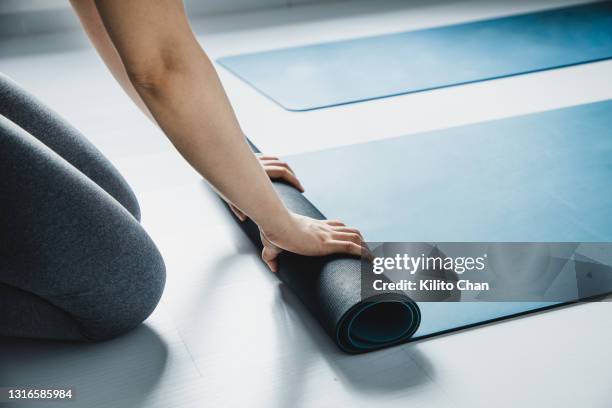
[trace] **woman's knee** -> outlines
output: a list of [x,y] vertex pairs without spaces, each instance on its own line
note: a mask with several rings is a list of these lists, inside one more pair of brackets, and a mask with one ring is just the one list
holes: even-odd
[[[165,283],[165,269],[162,257],[151,239],[135,218],[127,213],[124,206],[109,197],[103,189],[52,151],[49,147],[0,115],[0,194],[3,198],[0,202],[0,241],[8,243],[0,246],[0,255],[10,267],[0,277],[5,284],[38,296],[63,312],[76,323],[85,339],[98,340],[114,337],[135,327],[150,315],[159,301]],[[132,205],[137,209],[135,197]]]
[[94,312],[84,314],[92,317],[80,319],[81,332],[86,339],[92,341],[99,341],[111,339],[133,330],[148,318],[158,305],[164,289],[166,277],[165,265],[161,255],[151,240],[146,236],[147,244],[131,250],[129,254],[117,259],[112,267],[115,271],[114,278],[105,280],[95,295],[97,299]]

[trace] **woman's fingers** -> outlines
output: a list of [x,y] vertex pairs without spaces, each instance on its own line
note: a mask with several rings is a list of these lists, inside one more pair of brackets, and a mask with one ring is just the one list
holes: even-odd
[[341,240],[333,240],[328,243],[329,248],[331,249],[333,253],[345,253],[360,257],[362,256],[362,252],[364,249],[362,246],[351,241]]
[[350,227],[342,226],[335,226],[337,227],[333,227],[333,230],[337,232],[341,232],[348,233],[358,234],[361,238],[363,241],[363,237],[361,233],[358,229]]
[[278,157],[269,155],[257,155],[257,157],[268,176],[272,179],[280,179],[284,180],[302,192],[304,192],[304,188],[289,165],[285,162],[281,161]]
[[231,210],[237,218],[241,221],[245,221],[247,218],[247,216],[239,209],[232,204],[229,204],[229,206]]
[[351,232],[333,232],[331,236],[333,240],[343,241],[347,241],[352,242],[361,246],[363,243],[362,237],[359,234]]
[[326,223],[331,224],[342,224],[341,226],[332,226],[331,240],[331,246],[335,252],[346,253],[366,258],[371,260],[373,257],[362,236],[359,230],[355,228],[346,226],[338,221],[333,220]]
[[267,161],[262,161],[262,165],[265,167],[282,167],[286,168],[290,171],[295,174],[289,165],[285,162],[283,162],[279,160],[271,160]]
[[278,262],[277,257],[280,252],[272,248],[264,246],[263,250],[262,251],[262,260],[264,261],[271,271],[276,273],[278,270]]
[[263,246],[262,253],[261,255],[262,259],[270,269],[273,273],[278,271],[278,262],[277,257],[282,251],[282,249],[278,247],[268,240],[264,234],[260,232],[260,236]]
[[324,220],[323,222],[330,226],[335,227],[344,227],[345,225],[344,223],[338,220]]
[[269,155],[257,154],[257,158],[260,160],[279,160],[279,158],[275,156]]
[[[349,242],[358,245],[360,248],[359,253],[349,252],[349,253],[372,260],[373,256],[370,251],[363,239],[363,238],[359,231],[353,228],[344,228],[350,232],[338,232],[332,233],[331,237],[334,241],[345,242]],[[355,248],[351,244],[351,249]]]
[[270,166],[263,167],[266,172],[271,179],[280,179],[284,180],[302,192],[304,191],[304,189],[300,182],[297,178],[294,173],[293,173],[288,169],[284,167]]

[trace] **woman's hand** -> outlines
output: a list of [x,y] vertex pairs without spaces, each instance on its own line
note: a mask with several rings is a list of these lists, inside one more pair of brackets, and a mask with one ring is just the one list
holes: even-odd
[[260,234],[263,245],[262,258],[273,272],[277,272],[278,268],[277,256],[284,250],[307,256],[322,256],[337,253],[345,253],[357,256],[367,255],[369,252],[364,242],[361,234],[357,229],[348,227],[340,221],[328,220],[317,220],[296,214],[291,214],[291,220],[288,227],[279,232],[265,232],[260,227]]
[[[278,157],[259,154],[256,155],[260,164],[263,168],[270,179],[282,179],[299,190],[300,192],[304,192],[304,189],[300,182],[297,178],[293,171],[286,162],[281,161]],[[240,221],[244,221],[248,218],[242,211],[232,204],[228,203],[232,211]]]
[[[262,259],[274,273],[278,270],[277,256],[284,250],[307,256],[322,256],[335,253],[347,253],[358,257],[367,252],[361,233],[356,229],[348,227],[340,221],[318,220],[296,214],[291,214],[289,223],[280,231],[274,231],[265,232],[260,227],[260,236],[264,247],[262,251]],[[303,193],[304,189],[290,166],[277,157],[257,154],[258,161],[270,179],[282,179]],[[229,207],[241,221],[245,221],[248,217],[239,209],[230,202]]]

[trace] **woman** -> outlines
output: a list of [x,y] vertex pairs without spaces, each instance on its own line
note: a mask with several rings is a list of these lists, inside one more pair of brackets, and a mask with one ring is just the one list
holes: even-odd
[[[137,326],[153,311],[162,293],[165,277],[164,264],[155,246],[138,222],[140,214],[136,198],[125,181],[107,160],[74,129],[7,78],[0,77],[0,243],[0,335],[71,340],[101,340],[114,337]],[[363,243],[359,231],[336,221],[321,221],[291,213],[275,193],[269,178],[281,178],[300,189],[300,183],[287,165],[274,157],[256,157],[249,148],[214,69],[191,30],[181,0],[119,0],[71,0],[72,4],[93,44],[116,79],[141,110],[161,128],[177,149],[229,204],[242,221],[248,216],[259,226],[263,245],[262,258],[272,271],[277,271],[277,255],[284,250],[310,256],[338,253],[360,254]]]

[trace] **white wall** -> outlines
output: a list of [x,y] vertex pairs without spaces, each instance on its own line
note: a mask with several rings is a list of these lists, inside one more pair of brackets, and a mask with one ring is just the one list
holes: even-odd
[[[70,8],[67,0],[0,0],[0,37],[15,36],[33,34],[59,32],[74,29],[77,25],[77,21]],[[265,8],[282,7],[288,7],[305,3],[312,3],[333,2],[338,0],[184,0],[187,10],[191,16],[209,15],[253,10]]]
[[[302,3],[315,3],[330,2],[334,0],[183,0],[189,9],[199,13],[219,13],[237,11],[241,11],[267,7],[289,6]],[[68,8],[68,0],[0,0],[0,14],[28,11]]]
[[67,7],[67,0],[0,0],[0,14],[10,14],[22,12],[27,12],[41,10],[59,9]]

